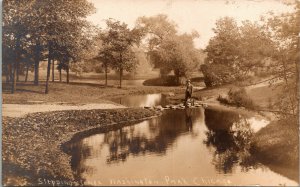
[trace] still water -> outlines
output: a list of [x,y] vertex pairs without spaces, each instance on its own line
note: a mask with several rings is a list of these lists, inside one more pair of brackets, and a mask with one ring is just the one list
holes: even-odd
[[235,112],[222,111],[199,108],[193,109],[189,108],[181,110],[165,110],[162,116],[141,122],[132,126],[125,127],[111,131],[92,135],[82,136],[82,138],[70,142],[67,149],[72,156],[71,165],[76,177],[82,180],[83,184],[88,185],[125,185],[129,186],[136,185],[258,185],[297,185],[296,181],[293,177],[285,176],[275,172],[269,167],[262,164],[252,155],[249,153],[250,141],[253,133],[269,123],[262,118],[245,116]]
[[128,96],[111,100],[122,105],[124,105],[130,107],[142,107],[146,106],[147,107],[151,107],[159,105],[164,106],[168,104],[165,96],[161,94],[148,94],[144,95]]

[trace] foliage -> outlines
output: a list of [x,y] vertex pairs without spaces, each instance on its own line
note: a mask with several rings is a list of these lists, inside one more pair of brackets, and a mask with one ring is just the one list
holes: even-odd
[[210,39],[209,44],[205,50],[207,53],[205,64],[201,69],[205,77],[207,87],[208,86],[212,86],[230,83],[234,81],[246,78],[247,76],[256,74],[260,69],[264,69],[267,65],[266,63],[269,55],[272,51],[274,45],[267,32],[263,29],[264,28],[256,23],[245,21],[239,27],[233,18],[226,17],[219,19],[216,23],[216,28],[214,29],[215,35],[214,37]]
[[137,61],[135,54],[132,48],[134,45],[139,44],[141,38],[141,34],[140,30],[136,28],[132,29],[128,28],[127,24],[116,21],[109,18],[106,22],[108,28],[106,32],[99,34],[102,41],[102,47],[99,53],[97,58],[99,58],[102,62],[106,64],[106,68],[108,64],[114,69],[120,73],[120,88],[122,85],[122,78],[124,70],[129,72],[133,70]]
[[150,56],[150,60],[156,68],[160,68],[162,76],[164,76],[173,71],[176,78],[177,84],[179,84],[179,77],[189,77],[191,72],[192,71],[199,68],[200,61],[201,51],[196,49],[193,42],[194,38],[198,37],[198,35],[195,31],[191,34],[185,34],[179,35],[176,30],[176,26],[173,22],[169,21],[166,15],[158,15],[153,17],[142,17],[137,20],[137,24],[141,27],[144,32],[144,35],[148,43],[148,55]]
[[143,83],[143,85],[150,86],[175,86],[179,84],[176,81],[175,76],[169,75],[167,76],[156,78],[145,80]]
[[[19,1],[15,0],[4,1],[3,14],[3,39],[4,37],[3,47],[11,57],[15,57],[15,59],[9,59],[5,57],[8,63],[12,62],[13,74],[22,60],[21,56],[26,56],[29,58],[34,59],[35,69],[38,70],[38,62],[47,58],[48,62],[46,94],[48,91],[48,82],[50,71],[50,65],[54,60],[58,60],[62,63],[68,63],[72,60],[75,61],[82,56],[82,50],[85,50],[89,44],[85,34],[89,32],[90,25],[88,23],[85,19],[87,15],[88,15],[94,11],[93,5],[89,2],[85,0],[76,0],[72,1],[58,0],[41,1],[29,0],[23,0]],[[12,86],[12,92],[16,89]],[[15,84],[15,78],[13,81],[13,85]]]
[[229,66],[228,66],[221,64],[205,64],[201,65],[201,70],[204,76],[204,82],[207,87],[219,86],[220,85],[233,82],[235,80],[235,76],[232,73],[232,68]]
[[245,89],[246,88],[233,88],[229,90],[226,97],[219,96],[217,100],[224,104],[231,105],[239,107],[244,107],[250,109],[255,109],[255,105],[252,100],[248,95]]
[[289,115],[285,116],[286,113],[289,113],[293,115],[299,115],[299,72],[300,50],[300,34],[300,2],[296,1],[294,4],[295,11],[291,13],[284,14],[278,15],[271,15],[266,21],[265,27],[270,30],[270,34],[276,46],[272,55],[273,62],[271,70],[275,76],[270,83],[272,84],[279,81],[283,81],[284,85],[283,89],[281,93],[278,97],[277,107],[282,111],[282,117],[289,117]]

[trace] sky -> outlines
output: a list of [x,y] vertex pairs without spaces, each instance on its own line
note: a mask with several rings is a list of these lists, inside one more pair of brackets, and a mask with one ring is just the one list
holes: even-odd
[[88,17],[88,20],[101,27],[102,28],[106,28],[105,19],[112,18],[126,23],[130,28],[134,27],[136,19],[141,16],[154,16],[158,14],[166,14],[170,19],[176,23],[179,33],[191,33],[194,29],[201,36],[194,41],[196,47],[205,49],[210,39],[214,34],[212,30],[215,26],[216,19],[226,16],[234,17],[239,24],[242,20],[259,21],[261,15],[265,14],[270,11],[272,11],[276,14],[287,12],[293,10],[291,6],[288,6],[282,3],[283,0],[209,0],[90,0],[96,8],[96,13]]

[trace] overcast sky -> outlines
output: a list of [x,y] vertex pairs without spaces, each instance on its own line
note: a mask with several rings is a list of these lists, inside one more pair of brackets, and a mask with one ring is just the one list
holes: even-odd
[[178,30],[180,33],[187,32],[189,33],[195,29],[201,36],[195,41],[195,46],[199,48],[205,48],[209,40],[213,35],[212,29],[215,25],[216,20],[221,17],[228,16],[234,17],[239,22],[247,19],[253,21],[259,20],[260,16],[270,11],[277,13],[292,11],[292,7],[287,6],[281,2],[283,0],[238,0],[234,1],[230,0],[89,0],[93,2],[96,8],[97,12],[87,19],[105,29],[105,19],[112,18],[127,23],[129,27],[133,27],[136,19],[141,16],[153,16],[159,14],[165,14],[178,25]]

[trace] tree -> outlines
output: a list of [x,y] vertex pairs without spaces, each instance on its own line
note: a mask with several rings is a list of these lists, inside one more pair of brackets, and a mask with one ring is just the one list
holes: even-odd
[[148,45],[150,51],[155,49],[165,38],[171,37],[177,34],[177,29],[176,31],[177,26],[174,22],[169,20],[167,16],[168,15],[160,14],[159,15],[148,17],[142,16],[144,17],[139,17],[136,21],[136,27],[140,29],[143,34],[144,38],[146,38]]
[[263,27],[255,23],[245,20],[239,28],[233,18],[226,17],[217,20],[215,29],[214,27],[215,36],[211,38],[208,45],[205,50],[207,53],[206,63],[200,67],[204,75],[204,80],[207,86],[212,86],[230,83],[237,80],[242,80],[255,74],[261,68],[265,68],[265,62],[273,48],[274,44],[270,38],[268,32],[265,31]]
[[200,51],[195,48],[193,43],[194,35],[182,34],[184,35],[176,35],[171,38],[164,39],[158,47],[149,54],[153,57],[152,59],[156,65],[158,67],[162,70],[161,72],[168,73],[173,70],[175,75],[177,84],[180,84],[179,79],[181,77],[185,77],[189,78],[191,72],[199,68],[200,60]]
[[137,63],[136,59],[135,54],[132,49],[133,45],[139,44],[141,38],[141,34],[140,30],[135,28],[130,30],[125,23],[120,23],[119,21],[115,21],[109,18],[106,22],[108,29],[106,34],[102,35],[103,49],[100,53],[100,58],[107,63],[111,62],[112,69],[113,68],[119,72],[120,80],[120,89],[122,86],[122,81],[123,71],[131,71],[133,68],[135,63]]
[[2,34],[3,40],[3,48],[7,54],[5,54],[3,60],[5,60],[5,64],[7,65],[7,73],[12,75],[10,77],[11,83],[11,93],[14,93],[16,89],[16,85],[17,69],[20,65],[22,53],[26,45],[26,36],[28,32],[28,25],[26,24],[30,15],[32,11],[32,4],[35,2],[32,0],[22,0],[18,1],[14,0],[10,1],[7,0],[3,2],[3,36]]
[[267,21],[265,26],[270,32],[272,39],[275,44],[274,50],[272,56],[273,63],[270,71],[277,76],[274,77],[275,79],[283,81],[283,89],[281,93],[278,98],[277,106],[282,113],[282,117],[287,117],[285,114],[289,113],[295,116],[299,114],[299,72],[300,50],[300,2],[295,0],[294,6],[295,10],[293,13],[289,13],[278,15],[271,15]]
[[58,50],[63,46],[73,47],[77,45],[80,37],[88,24],[85,19],[86,16],[93,12],[94,8],[92,4],[85,0],[76,0],[72,1],[56,0],[41,1],[29,0],[23,0],[19,1],[15,0],[8,1],[8,0],[4,2],[3,27],[4,49],[12,51],[10,53],[15,59],[5,58],[11,62],[12,62],[12,93],[14,92],[16,84],[16,71],[19,66],[22,54],[22,51],[25,47],[34,49],[35,73],[35,84],[38,84],[38,71],[39,61],[45,57],[48,58],[48,63],[46,84],[45,93],[48,93],[48,86],[50,71],[50,67],[59,52]]
[[166,66],[165,68],[163,63],[159,63],[159,56],[157,53],[157,49],[165,39],[171,38],[177,34],[177,30],[176,29],[177,27],[175,23],[169,20],[167,16],[162,14],[158,14],[160,15],[149,17],[142,16],[144,17],[139,17],[136,21],[136,23],[137,27],[141,29],[143,33],[144,38],[148,46],[148,51],[147,53],[150,59],[151,63],[153,63],[154,67],[160,69],[161,76],[163,76],[169,73],[170,71]]
[[[50,71],[51,63],[54,63],[54,59],[63,53],[69,55],[63,60],[69,60],[70,51],[74,50],[66,47],[73,47],[78,44],[78,38],[80,38],[82,32],[87,24],[85,19],[94,9],[92,4],[85,0],[66,1],[60,0],[51,0],[49,1],[37,1],[36,8],[39,10],[41,19],[46,21],[42,24],[44,25],[36,24],[41,28],[41,32],[44,34],[48,52],[47,57],[48,59],[47,74],[45,91],[46,95],[49,91],[49,83]],[[61,50],[65,46],[67,51],[63,51],[61,54]],[[68,67],[67,70],[68,73]]]
[[101,49],[101,50],[96,58],[98,60],[101,62],[105,72],[105,86],[107,86],[107,78],[108,80],[107,75],[109,66],[111,66],[114,61],[114,57],[111,52],[110,49],[105,46],[103,47],[105,48]]
[[161,75],[163,76],[173,71],[175,75],[177,84],[179,84],[179,77],[188,77],[190,72],[195,69],[197,69],[197,67],[200,63],[200,55],[201,51],[196,49],[193,42],[194,38],[199,37],[198,33],[194,32],[191,34],[187,34],[177,35],[176,24],[169,20],[166,15],[158,15],[151,17],[141,17],[137,19],[137,24],[139,28],[142,28],[144,36],[148,44],[148,55],[150,56],[150,60],[154,65],[155,67],[160,69]]
[[238,46],[241,40],[240,33],[237,24],[233,18],[227,17],[219,19],[216,23],[216,28],[213,29],[215,36],[211,38],[208,45],[205,50],[207,54],[206,62],[201,68],[202,72],[204,75],[204,80],[207,86],[212,86],[226,83],[230,82],[234,80],[238,77],[240,72],[237,68],[238,60]]

